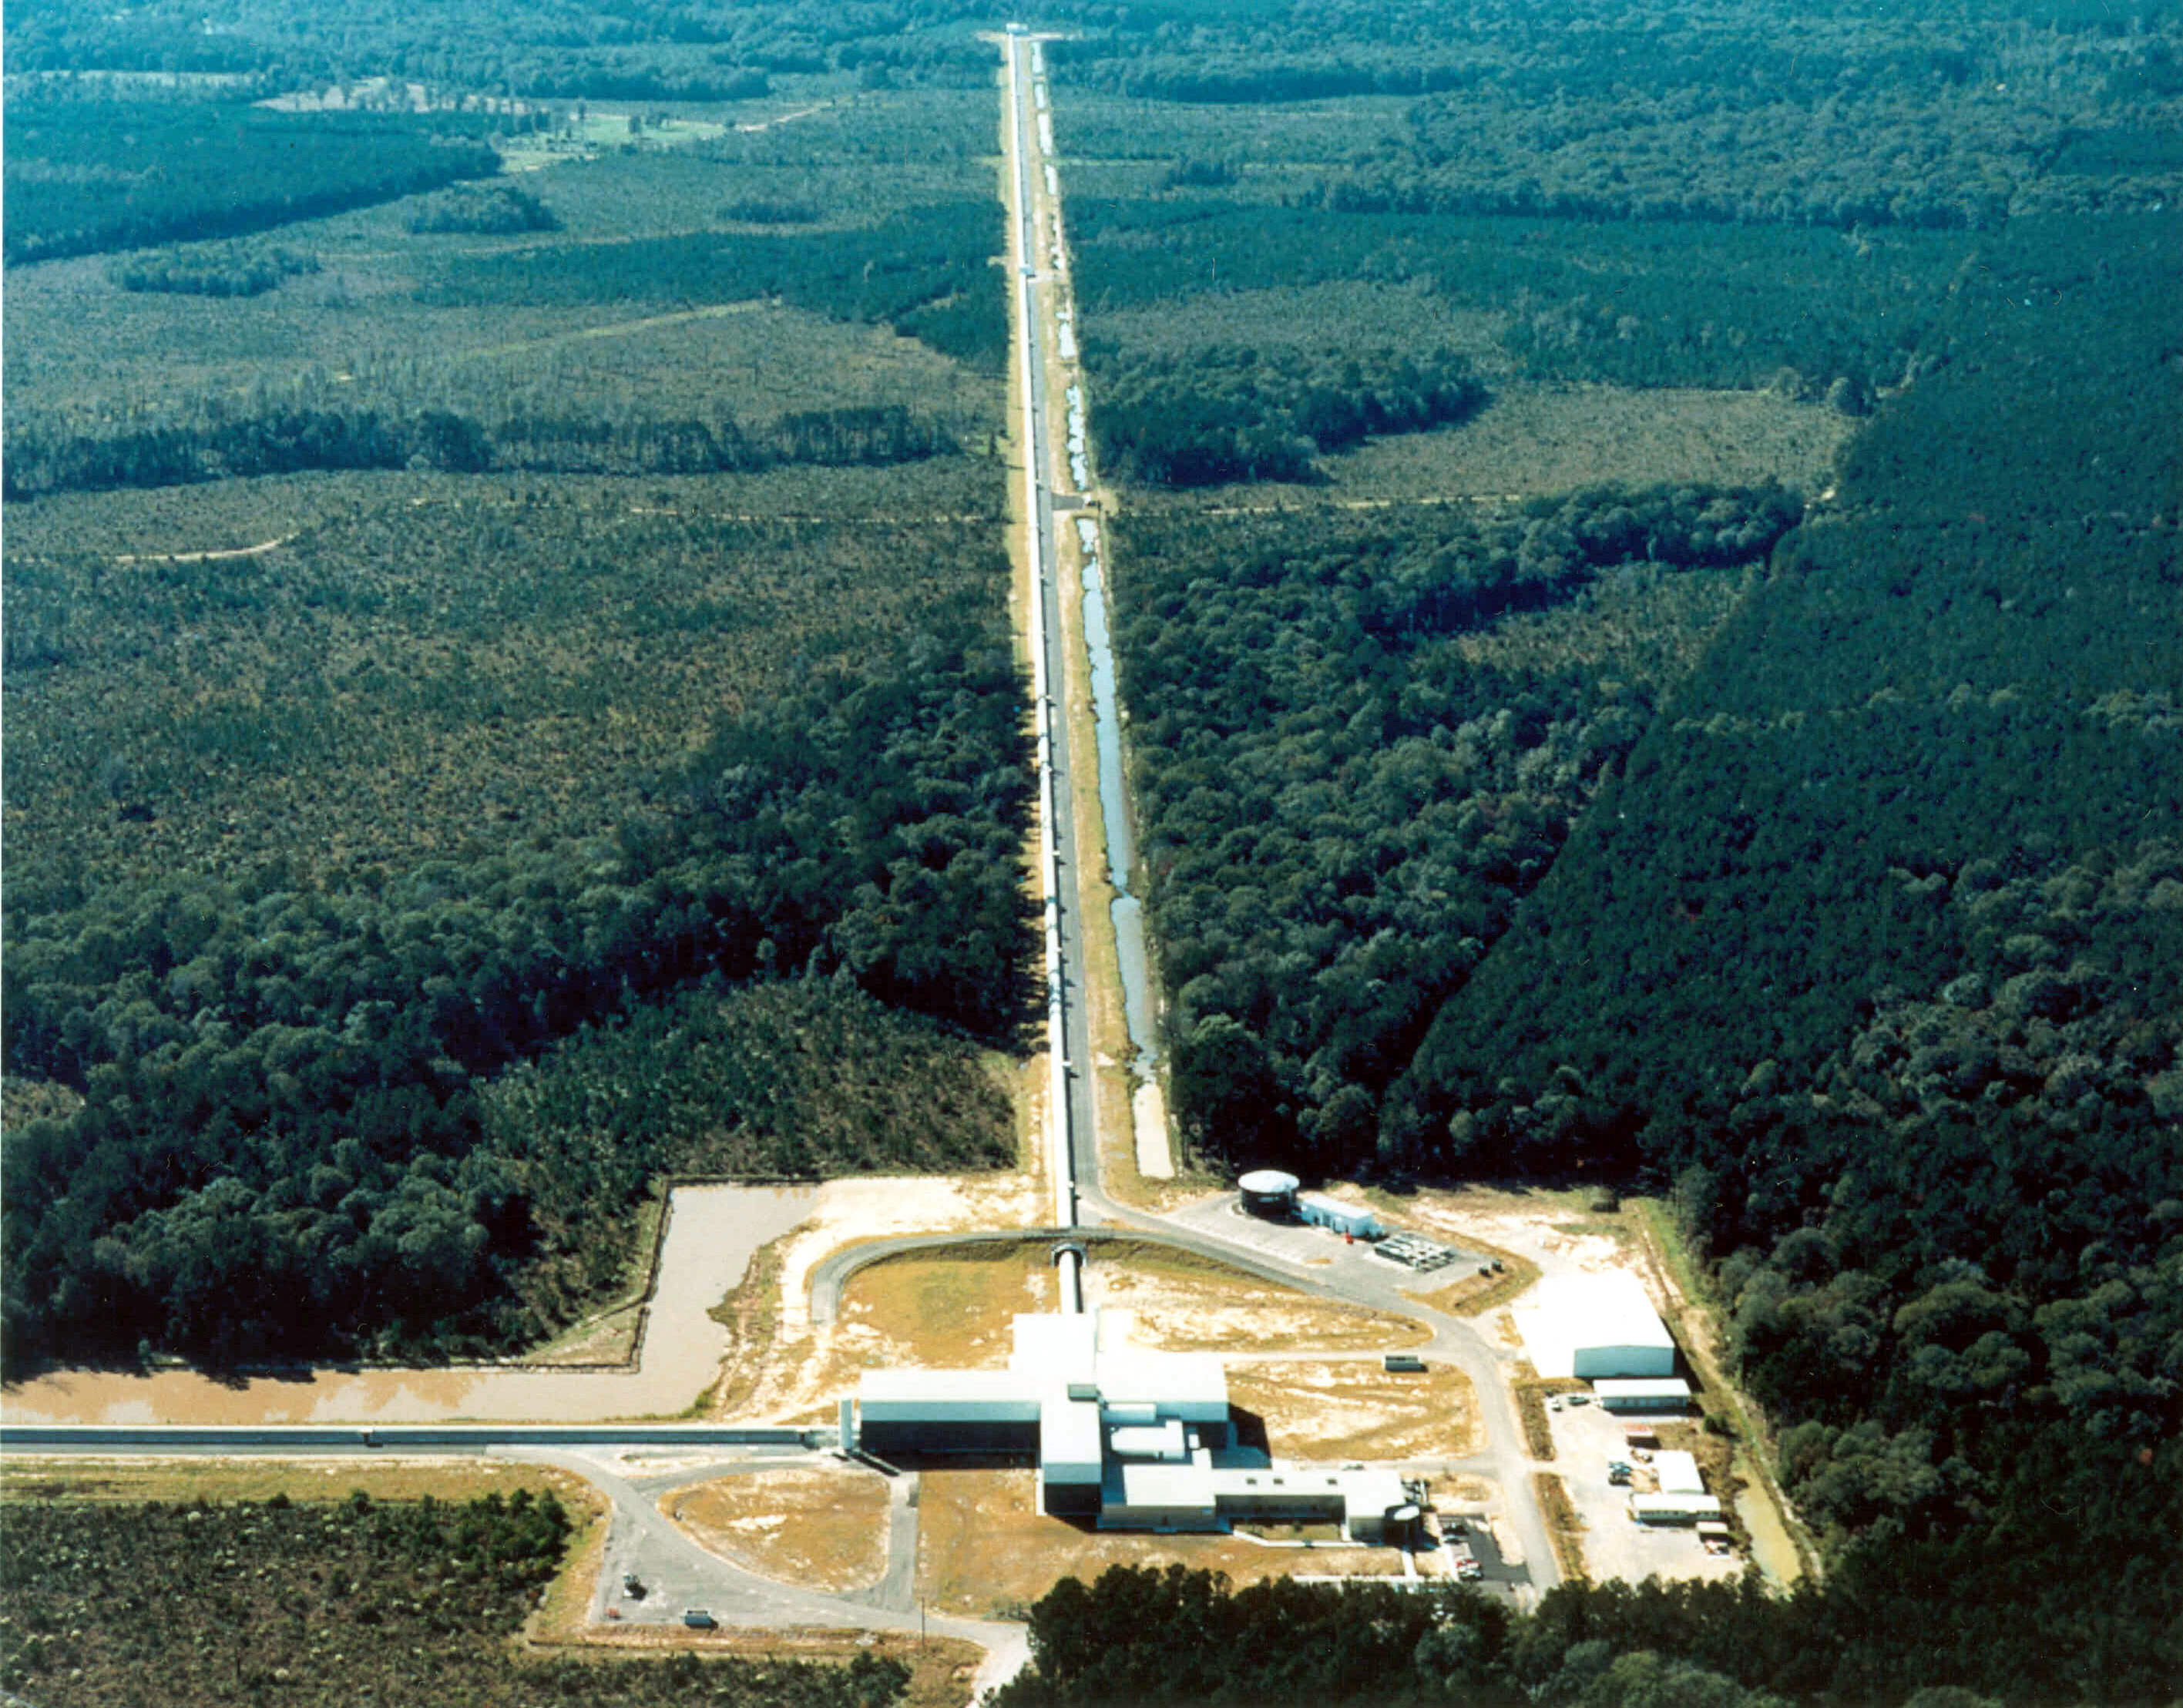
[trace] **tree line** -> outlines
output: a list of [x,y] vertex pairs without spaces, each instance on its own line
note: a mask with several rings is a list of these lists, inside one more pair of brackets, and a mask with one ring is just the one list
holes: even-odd
[[[1235,1589],[1220,1575],[1173,1566],[1110,1568],[1092,1584],[1064,1579],[1030,1610],[1031,1666],[997,1693],[995,1708],[1048,1708],[1048,1705],[1251,1701],[1275,1708],[1322,1703],[1576,1708],[1786,1708],[1799,1703],[1853,1702],[1873,1708],[1999,1708],[2002,1702],[2153,1704],[2167,1701],[2176,1651],[2173,1633],[2142,1633],[2126,1654],[2099,1657],[2089,1666],[2060,1664],[2038,1629],[1985,1620],[1968,1647],[1962,1631],[1918,1624],[1890,1608],[1873,1581],[1855,1577],[1770,1594],[1753,1571],[1737,1582],[1569,1583],[1553,1589],[1528,1613],[1463,1586],[1421,1595],[1378,1584],[1308,1583],[1278,1578]],[[2154,1465],[2124,1472],[2125,1487],[2177,1517],[2173,1486],[2158,1492]],[[2121,1577],[2142,1578],[2143,1556],[2102,1556]],[[2158,1458],[2173,1470],[2180,1456],[2172,1441]]]
[[1175,355],[1122,357],[1112,345],[1092,341],[1086,346],[1086,367],[1092,379],[1092,427],[1103,469],[1150,485],[1197,486],[1238,480],[1308,480],[1315,478],[1314,456],[1354,447],[1371,436],[1418,431],[1466,419],[1484,406],[1488,394],[1464,358],[1443,349],[1417,357],[1393,349],[1344,351],[1338,359],[1313,361],[1297,352],[1210,347]]
[[9,209],[4,258],[9,265],[175,241],[229,237],[388,201],[499,171],[492,148],[464,135],[454,115],[280,114],[229,102],[136,100],[106,102],[30,98],[11,101],[5,191]]
[[152,487],[319,470],[428,469],[464,474],[511,470],[556,474],[686,474],[753,472],[788,465],[880,466],[953,454],[961,448],[947,427],[899,403],[796,411],[747,427],[724,408],[706,419],[608,421],[592,414],[564,417],[506,412],[490,420],[445,408],[400,412],[375,408],[273,404],[252,413],[206,410],[184,424],[103,431],[36,418],[9,424],[3,491],[10,501],[61,492]]

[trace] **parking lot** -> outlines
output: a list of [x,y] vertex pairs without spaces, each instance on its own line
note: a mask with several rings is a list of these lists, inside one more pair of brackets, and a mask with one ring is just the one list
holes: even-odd
[[[1471,1583],[1480,1589],[1512,1598],[1519,1588],[1530,1585],[1530,1574],[1525,1566],[1508,1562],[1490,1521],[1482,1516],[1464,1517],[1453,1512],[1441,1516],[1437,1523],[1441,1539],[1439,1557],[1428,1570],[1441,1571]],[[1465,1554],[1477,1562],[1477,1576],[1470,1578],[1458,1571],[1456,1561]]]
[[1608,1482],[1609,1461],[1633,1459],[1625,1440],[1625,1424],[1634,1420],[1606,1411],[1595,1403],[1572,1405],[1567,1396],[1560,1411],[1547,1413],[1557,1451],[1554,1467],[1584,1524],[1581,1545],[1587,1568],[1595,1579],[1619,1578],[1635,1582],[1655,1574],[1664,1578],[1695,1579],[1734,1578],[1743,1570],[1744,1556],[1736,1553],[1717,1556],[1708,1553],[1691,1526],[1639,1524],[1630,1517],[1626,1501],[1630,1489]]

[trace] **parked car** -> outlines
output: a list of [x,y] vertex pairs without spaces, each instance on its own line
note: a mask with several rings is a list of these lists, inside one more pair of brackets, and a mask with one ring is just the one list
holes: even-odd
[[1471,1582],[1481,1579],[1484,1574],[1482,1564],[1474,1556],[1464,1556],[1455,1562],[1456,1576],[1459,1581]]
[[715,1629],[718,1622],[708,1609],[686,1609],[682,1616],[683,1622],[686,1628],[700,1629]]
[[642,1599],[646,1593],[645,1586],[634,1572],[624,1572],[622,1580],[624,1593],[635,1599]]

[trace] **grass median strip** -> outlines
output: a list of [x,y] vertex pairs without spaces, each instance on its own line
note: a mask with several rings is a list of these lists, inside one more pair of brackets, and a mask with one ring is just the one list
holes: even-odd
[[1583,1522],[1569,1495],[1562,1478],[1553,1472],[1533,1473],[1532,1483],[1536,1501],[1545,1521],[1562,1577],[1566,1582],[1582,1583],[1589,1581],[1584,1561],[1581,1539]]

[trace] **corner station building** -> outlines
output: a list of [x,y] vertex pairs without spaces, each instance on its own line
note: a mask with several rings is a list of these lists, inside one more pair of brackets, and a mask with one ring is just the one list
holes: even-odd
[[[1097,1310],[1077,1314],[1015,1316],[1013,1351],[1004,1371],[885,1370],[865,1372],[853,1403],[855,1445],[873,1456],[1035,1455],[1040,1507],[1053,1516],[1092,1519],[1103,1529],[1226,1531],[1238,1520],[1338,1522],[1360,1544],[1397,1540],[1419,1515],[1399,1476],[1386,1470],[1333,1470],[1273,1464],[1263,1451],[1236,1441],[1222,1362],[1214,1355],[1147,1351],[1110,1344]],[[844,1446],[848,1446],[853,1402],[842,1401]]]

